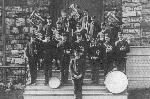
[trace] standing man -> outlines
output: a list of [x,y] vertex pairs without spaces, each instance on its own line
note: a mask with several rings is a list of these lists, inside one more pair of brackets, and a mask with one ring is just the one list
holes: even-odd
[[61,12],[61,16],[62,17],[58,18],[57,23],[59,20],[60,24],[61,22],[62,28],[65,32],[67,30],[67,26],[68,22],[67,13],[65,9],[62,9]]
[[86,57],[88,53],[89,46],[87,41],[83,39],[86,37],[80,32],[76,34],[76,40],[72,45],[73,49],[76,50],[74,49],[79,49],[83,51],[82,53],[84,54],[80,57],[82,58],[84,62],[83,63],[84,65],[83,78],[86,70]]
[[89,50],[89,54],[91,66],[91,79],[93,84],[99,84],[99,70],[101,66],[101,62],[103,57],[102,54],[103,56],[103,49],[101,43],[97,44],[99,43],[95,40],[94,40],[92,41],[91,41]]
[[83,14],[83,16],[80,21],[82,25],[82,29],[83,28],[87,30],[87,35],[89,31],[89,26],[91,22],[91,18],[88,13],[89,13],[88,9],[84,9]]
[[107,35],[105,35],[105,43],[103,45],[103,49],[104,49],[103,53],[103,57],[104,69],[104,75],[106,76],[108,73],[109,72],[113,69],[114,57],[114,47],[112,43],[110,41],[110,37]]
[[52,26],[52,20],[50,16],[48,16],[47,20],[46,31],[46,35],[49,35],[51,40],[52,40],[53,35]]
[[33,34],[30,41],[27,45],[26,51],[26,55],[28,58],[29,67],[31,76],[31,84],[36,85],[37,71],[38,56],[37,53],[37,42],[34,40],[36,40],[36,36],[37,35]]
[[62,36],[62,41],[59,42],[57,46],[59,48],[60,54],[59,53],[60,57],[60,67],[61,81],[62,86],[63,84],[67,84],[68,78],[69,66],[70,58],[71,48],[71,44],[70,44],[68,39],[66,35],[65,36],[65,32]]
[[74,91],[75,99],[82,99],[82,86],[83,80],[84,70],[85,66],[84,68],[85,64],[84,66],[85,62],[82,57],[81,59],[82,53],[83,55],[82,50],[78,49],[77,48],[74,52],[75,58],[71,59],[70,63],[69,68],[73,83],[74,89]]
[[38,32],[42,34],[42,40],[44,40],[45,39],[45,35],[46,33],[44,29],[44,22],[40,22],[38,26]]
[[116,60],[117,69],[120,71],[125,72],[126,64],[126,56],[127,58],[126,54],[130,52],[130,48],[128,42],[123,39],[123,35],[120,31],[118,34],[118,36],[119,40],[115,42],[115,55],[116,57],[115,56]]
[[48,34],[46,37],[46,42],[43,43],[43,48],[44,46],[43,50],[44,48],[44,58],[43,62],[44,64],[45,78],[45,85],[48,85],[49,79],[50,78],[52,77],[52,62],[56,52],[55,52],[57,48],[57,43],[54,39],[50,39],[50,37]]
[[100,27],[98,23],[97,21],[96,23],[96,16],[92,16],[91,18],[92,22],[90,24],[90,31],[89,32],[90,40],[95,39],[96,39],[98,34],[100,31]]

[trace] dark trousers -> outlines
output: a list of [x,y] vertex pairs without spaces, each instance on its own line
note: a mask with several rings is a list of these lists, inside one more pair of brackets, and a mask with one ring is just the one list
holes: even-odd
[[92,60],[90,60],[91,66],[91,78],[92,82],[98,83],[99,81],[99,70],[100,64],[99,60],[90,59]]
[[111,70],[112,72],[113,66],[113,61],[106,61],[104,64],[104,76],[106,76]]
[[83,74],[82,72],[83,76],[82,74],[83,77],[82,82],[83,85],[83,81],[87,67],[86,64],[86,55],[82,55],[81,57],[84,61],[83,64],[84,62],[83,66],[84,64],[83,68],[84,66]]
[[68,79],[69,67],[70,60],[70,56],[68,55],[64,55],[64,57],[61,57],[60,61],[61,67],[60,65],[60,70],[61,82],[62,84],[67,83]]
[[74,91],[75,99],[82,99],[82,84],[83,78],[79,78],[81,79],[73,79],[72,82],[73,80]]
[[126,72],[126,58],[122,58],[124,59],[117,60],[116,63],[117,69],[120,71]]
[[37,73],[37,65],[38,59],[34,57],[30,58],[29,59],[29,66],[31,77],[31,83],[36,83]]
[[50,77],[51,79],[52,75],[52,59],[46,60],[48,59],[44,60],[44,64],[45,78],[45,84],[48,84],[49,80]]

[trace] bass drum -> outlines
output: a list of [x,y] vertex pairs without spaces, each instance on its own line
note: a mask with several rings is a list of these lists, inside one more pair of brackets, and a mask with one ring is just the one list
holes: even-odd
[[57,77],[52,77],[49,81],[49,85],[51,88],[55,88],[54,89],[59,87],[61,83],[59,78]]
[[121,93],[126,90],[126,89],[128,85],[128,81],[127,77],[123,72],[119,71],[111,71],[113,72],[109,72],[106,77],[104,83],[106,87],[110,92],[115,94],[120,93]]

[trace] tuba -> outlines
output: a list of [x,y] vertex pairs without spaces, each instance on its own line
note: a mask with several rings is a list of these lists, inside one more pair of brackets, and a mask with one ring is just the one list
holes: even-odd
[[31,14],[29,18],[28,19],[29,23],[33,24],[31,25],[36,25],[37,24],[37,20],[38,21],[44,22],[45,21],[36,11],[35,9]]
[[77,19],[81,16],[80,15],[77,10],[77,9],[74,4],[71,4],[69,8],[73,9],[72,10],[71,16],[74,16],[75,19]]

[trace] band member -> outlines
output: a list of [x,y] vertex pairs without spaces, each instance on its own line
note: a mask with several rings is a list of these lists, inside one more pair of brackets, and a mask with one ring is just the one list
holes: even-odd
[[52,40],[53,35],[52,26],[52,20],[50,16],[47,18],[46,31],[46,35],[49,35],[51,40]]
[[68,73],[69,67],[70,57],[71,49],[71,45],[67,39],[68,39],[65,33],[61,36],[64,36],[62,37],[62,41],[61,41],[57,44],[57,48],[58,46],[60,53],[59,51],[60,55],[60,66],[62,67],[60,67],[61,81],[62,86],[63,84],[67,84],[68,78]]
[[74,91],[75,99],[82,99],[82,85],[83,81],[84,69],[85,68],[84,65],[85,67],[84,63],[85,65],[83,58],[80,57],[83,55],[82,50],[78,49],[80,50],[75,50],[74,54],[75,56],[75,58],[71,59],[69,68],[73,83],[74,89]]
[[115,8],[114,7],[113,11],[112,11],[107,14],[108,19],[108,23],[111,28],[111,34],[110,32],[111,42],[115,43],[116,40],[117,42],[118,34],[119,30],[120,32],[120,26],[118,25],[121,25],[121,19],[118,14],[119,14],[118,10]]
[[94,40],[92,41],[91,41],[89,50],[89,54],[91,67],[91,79],[93,84],[99,84],[99,70],[101,66],[101,62],[103,57],[102,54],[103,56],[103,48],[101,44],[97,44],[99,43],[95,40]]
[[60,22],[62,26],[61,26],[64,31],[66,31],[67,27],[66,27],[68,23],[67,13],[65,9],[64,9],[62,10],[61,11],[61,16],[62,17],[58,18],[57,23],[59,21]]
[[77,21],[72,17],[74,16],[69,16],[68,23],[69,23],[69,27],[72,31],[73,30],[74,33],[76,30]]
[[45,34],[46,34],[44,30],[44,22],[40,22],[38,26],[38,32],[42,34],[42,40],[46,39],[45,38]]
[[114,57],[114,47],[112,43],[111,45],[110,38],[107,33],[105,36],[105,40],[106,40],[104,44],[103,45],[103,49],[104,49],[103,53],[103,57],[104,69],[104,75],[106,76],[108,73],[109,72],[113,69]]
[[130,48],[128,42],[123,39],[123,35],[120,31],[118,34],[118,36],[119,40],[115,42],[115,47],[116,51],[115,49],[116,62],[117,68],[120,72],[121,71],[125,72],[126,64],[126,54],[130,52]]
[[82,25],[82,29],[83,28],[87,30],[88,33],[89,31],[89,26],[91,22],[91,18],[88,13],[88,10],[86,9],[84,9],[83,14],[83,16],[80,21]]
[[97,21],[96,23],[96,16],[92,16],[91,18],[92,22],[90,24],[90,29],[89,33],[90,37],[90,40],[95,39],[96,39],[98,34],[100,31],[100,27],[98,23]]
[[105,34],[110,34],[110,28],[109,30],[106,26],[106,23],[102,23],[101,26],[101,30],[98,34],[97,36],[99,39],[100,40],[103,42],[105,42]]
[[86,57],[88,54],[89,43],[83,38],[85,38],[85,34],[84,36],[83,33],[80,32],[76,34],[76,40],[72,45],[74,50],[75,49],[81,49],[83,51],[83,55],[81,57],[84,61],[84,66],[85,64],[84,68],[83,75],[84,76],[86,69]]
[[82,35],[82,40],[86,41],[86,37],[85,34],[87,33],[86,29],[82,28],[80,23],[77,23],[76,28],[78,29],[73,33],[73,37],[71,38],[73,38],[73,42],[77,41],[77,35],[80,34]]
[[45,78],[45,85],[47,85],[49,81],[49,78],[53,77],[52,76],[52,63],[53,59],[55,56],[56,51],[57,47],[57,41],[56,43],[55,39],[53,39],[51,40],[49,35],[47,35],[46,38],[46,42],[43,43],[43,48],[44,46],[43,50],[44,48],[44,58],[43,62],[44,64]]
[[[53,37],[57,42],[57,43],[61,41],[63,39],[61,37],[65,31],[62,29],[62,23],[59,21],[57,21],[56,24],[56,30],[53,30]],[[55,50],[57,51],[55,57],[54,56],[55,62],[55,66],[56,66],[55,70],[59,70],[60,69],[59,62],[60,56],[59,58],[61,50],[62,49],[58,48]]]
[[37,49],[37,42],[34,40],[36,40],[36,36],[37,35],[33,34],[30,41],[27,45],[26,51],[26,55],[28,58],[29,67],[31,76],[31,84],[32,84],[36,85],[37,71],[37,64],[38,60]]

